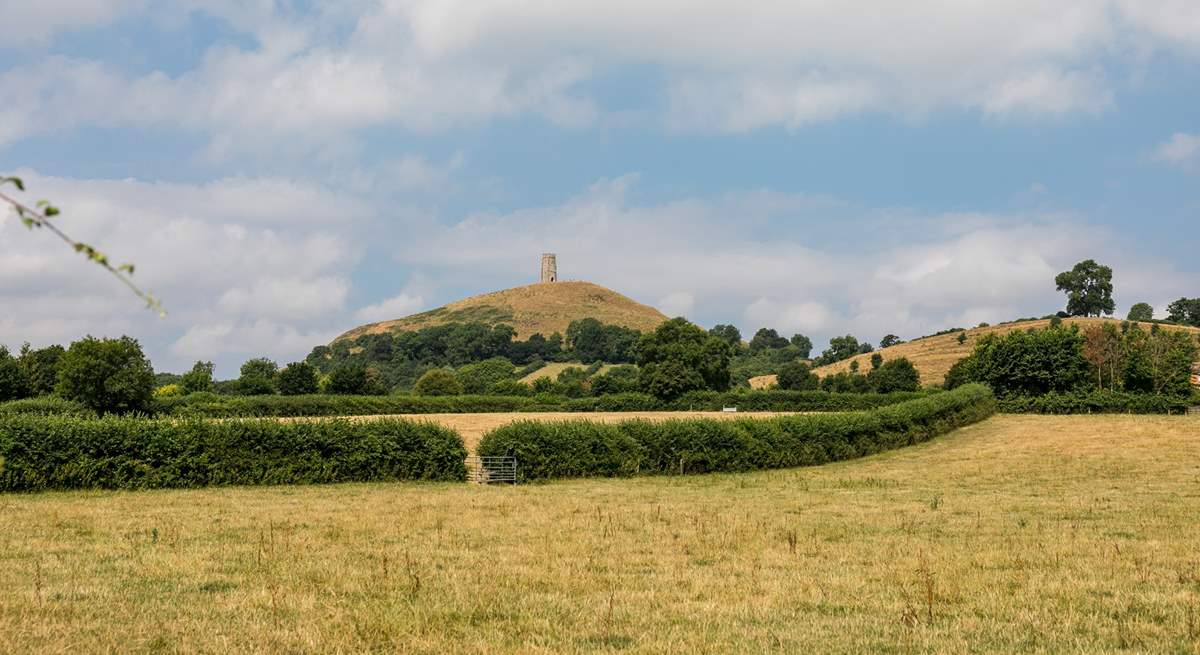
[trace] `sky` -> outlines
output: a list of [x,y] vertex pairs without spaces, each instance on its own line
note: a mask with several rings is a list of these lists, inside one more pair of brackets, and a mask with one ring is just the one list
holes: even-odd
[[242,361],[259,355],[290,363],[357,324],[407,315],[470,295],[537,281],[541,252],[557,252],[560,278],[589,280],[703,325],[735,323],[747,337],[762,326],[810,335],[820,348],[831,336],[849,333],[874,343],[890,332],[908,340],[946,328],[1052,313],[1065,305],[1052,278],[1086,257],[1113,267],[1117,314],[1144,300],[1163,316],[1167,302],[1200,292],[1200,5],[1196,0],[767,1],[391,0],[308,3],[261,0],[0,0],[0,173],[25,178],[24,200],[52,199],[65,232],[137,267],[135,280],[163,300],[169,315],[160,320],[117,282],[44,231],[30,232],[9,215],[0,220],[0,345],[68,343],[85,335],[137,337],[159,371],[183,371],[198,359],[215,361],[218,376],[233,377]]

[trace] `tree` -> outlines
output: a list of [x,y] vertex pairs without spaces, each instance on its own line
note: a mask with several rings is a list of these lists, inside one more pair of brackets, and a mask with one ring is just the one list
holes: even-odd
[[123,413],[148,410],[154,387],[154,375],[152,367],[136,340],[127,336],[116,339],[100,339],[89,336],[71,344],[60,360],[56,393],[64,398],[77,401],[100,413]]
[[457,376],[462,388],[463,392],[471,394],[483,394],[491,387],[498,382],[512,379],[514,374],[514,366],[509,360],[497,357],[461,367],[457,372]]
[[318,392],[318,374],[317,369],[307,362],[293,362],[284,367],[279,373],[278,378],[279,392],[283,395],[295,395],[314,394]]
[[1104,314],[1111,315],[1115,310],[1115,305],[1113,300],[1112,269],[1089,259],[1077,263],[1071,270],[1058,274],[1055,279],[1057,290],[1066,292],[1068,298],[1066,312],[1073,316],[1100,316]]
[[179,385],[183,393],[210,392],[213,387],[213,374],[214,366],[212,362],[197,361],[189,372],[184,374],[180,380]]
[[62,346],[57,344],[39,349],[33,349],[26,343],[21,348],[19,362],[27,387],[26,391],[28,395],[38,397],[52,394],[57,382],[59,363],[65,350]]
[[413,390],[417,395],[432,396],[442,396],[459,395],[463,393],[463,387],[458,378],[453,372],[445,369],[432,369],[423,374],[416,383]]
[[790,342],[778,334],[776,330],[767,328],[760,328],[749,343],[749,352],[756,353],[766,350],[782,348],[788,346]]
[[740,350],[742,346],[742,336],[739,329],[736,326],[727,324],[718,324],[708,331],[710,335],[720,338],[736,350]]
[[17,358],[13,357],[6,346],[0,345],[0,402],[22,398],[27,395],[27,384],[22,370]]
[[1089,379],[1089,366],[1083,355],[1084,336],[1076,329],[1051,328],[1042,330],[1015,330],[1004,335],[986,334],[979,338],[971,355],[955,364],[947,375],[946,386],[950,388],[966,382],[981,382],[989,385],[998,396],[1025,395],[1040,395],[1050,392],[1068,392],[1087,386]]
[[367,383],[367,368],[361,364],[350,363],[339,367],[333,370],[330,375],[327,389],[329,393],[337,395],[358,395],[363,393]]
[[858,340],[853,335],[845,335],[838,337],[833,337],[830,341],[830,347],[826,349],[816,361],[817,365],[821,366],[833,363],[847,359],[861,352]]
[[920,386],[920,378],[919,373],[911,361],[904,357],[888,360],[876,369],[872,370],[868,375],[868,381],[873,389],[880,393],[887,393],[901,391],[917,391]]
[[730,387],[731,348],[727,342],[706,332],[681,317],[661,323],[653,332],[641,336],[638,345],[640,370],[639,384],[643,390],[660,398],[671,399],[686,391],[706,389],[725,391]]
[[1200,327],[1200,298],[1181,298],[1168,305],[1168,320],[1175,323]]
[[1134,321],[1149,321],[1153,320],[1153,307],[1147,303],[1143,302],[1139,302],[1132,306],[1129,311],[1127,316],[1127,320]]
[[820,380],[816,374],[812,373],[810,367],[802,362],[793,362],[780,369],[777,380],[777,384],[781,389],[792,390],[818,390]]
[[603,374],[593,377],[591,381],[591,391],[595,396],[623,393],[637,392],[639,388],[638,381],[639,373],[637,367],[629,365],[615,366]]
[[889,334],[882,338],[879,344],[880,348],[886,348],[902,343],[902,342],[898,336],[893,334]]
[[268,395],[275,394],[277,390],[276,381],[278,366],[275,362],[267,358],[253,358],[244,363],[240,368],[239,386],[240,392],[244,395]]
[[813,344],[810,338],[802,334],[796,333],[798,334],[793,335],[790,342],[798,351],[798,356],[802,359],[807,359],[810,357],[813,346]]
[[883,358],[880,353],[876,352],[872,356],[870,360],[872,370],[877,370],[881,366],[883,362]]

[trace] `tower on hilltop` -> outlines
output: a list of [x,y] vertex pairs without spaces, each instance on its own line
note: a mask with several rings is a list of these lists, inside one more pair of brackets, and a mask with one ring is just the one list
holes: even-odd
[[541,268],[540,283],[552,283],[557,281],[557,276],[556,255],[553,253],[543,253],[541,260]]

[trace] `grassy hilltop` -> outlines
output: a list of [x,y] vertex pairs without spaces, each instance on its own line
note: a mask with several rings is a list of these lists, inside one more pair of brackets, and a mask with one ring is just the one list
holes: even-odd
[[530,285],[469,297],[432,310],[402,318],[363,325],[340,335],[336,340],[353,339],[361,335],[414,330],[450,323],[482,323],[490,325],[505,323],[515,328],[517,339],[524,339],[535,333],[548,336],[556,332],[564,334],[572,321],[593,317],[603,323],[636,329],[644,332],[652,330],[668,318],[655,308],[640,303],[607,288],[586,281],[566,281]]

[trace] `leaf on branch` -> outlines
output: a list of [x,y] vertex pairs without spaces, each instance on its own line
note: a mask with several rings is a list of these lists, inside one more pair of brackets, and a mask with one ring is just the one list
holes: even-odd
[[21,191],[25,191],[25,187],[21,178],[15,177],[2,177],[0,180],[0,186],[10,183],[14,185],[17,189]]
[[134,274],[135,269],[134,265],[130,263],[126,263],[119,266],[117,270],[125,272],[130,275]]

